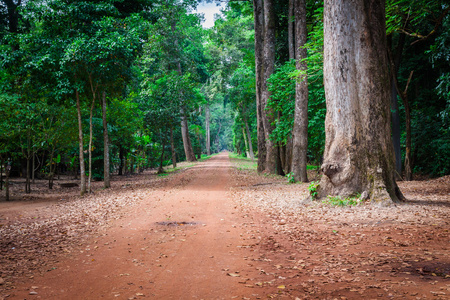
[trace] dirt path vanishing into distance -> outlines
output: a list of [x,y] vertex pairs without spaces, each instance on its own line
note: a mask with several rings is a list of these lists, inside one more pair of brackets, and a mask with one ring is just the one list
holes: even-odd
[[322,203],[301,204],[299,200],[307,195],[307,184],[288,185],[284,178],[260,175],[243,167],[233,168],[227,153],[223,153],[167,177],[148,176],[120,178],[110,190],[97,189],[96,194],[81,198],[76,196],[44,202],[33,202],[26,205],[8,203],[0,207],[0,233],[2,237],[0,265],[0,299],[204,299],[416,299],[450,299],[450,241],[449,237],[450,197],[449,176],[433,181],[399,184],[410,202],[386,208],[363,205],[356,207],[332,207]]
[[249,261],[244,259],[252,255],[251,249],[242,246],[245,242],[245,237],[242,233],[240,216],[228,193],[230,186],[230,164],[227,153],[223,153],[182,173],[166,187],[131,210],[111,228],[97,239],[93,240],[76,254],[59,262],[51,271],[35,277],[12,295],[11,299],[127,299],[140,298],[163,299],[230,299],[230,297],[248,295],[248,289],[241,281],[258,273],[241,271],[249,268]]

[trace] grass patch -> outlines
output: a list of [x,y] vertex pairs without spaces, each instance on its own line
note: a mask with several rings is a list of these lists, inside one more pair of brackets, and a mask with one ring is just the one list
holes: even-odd
[[327,204],[334,206],[342,206],[340,207],[349,206],[356,206],[360,204],[361,204],[360,197],[360,195],[356,195],[356,197],[350,197],[342,198],[339,196],[329,196],[325,199],[322,202],[322,203]]
[[205,154],[202,154],[200,159],[198,159],[198,162],[202,162],[207,160],[216,155],[218,155],[218,153],[216,153],[209,155],[209,156]]
[[309,165],[307,165],[307,170],[318,170],[319,168],[319,166]]
[[255,159],[253,160],[249,158],[243,157],[235,153],[231,152],[230,151],[229,156],[230,160],[233,164],[238,170],[256,170],[257,168],[257,160]]

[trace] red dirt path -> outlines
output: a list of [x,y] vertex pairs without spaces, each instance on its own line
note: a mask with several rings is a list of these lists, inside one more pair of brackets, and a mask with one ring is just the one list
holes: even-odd
[[[176,180],[137,207],[127,212],[127,216],[117,222],[101,237],[92,241],[80,253],[59,262],[53,270],[24,283],[11,295],[11,299],[126,299],[135,298],[170,299],[229,299],[234,296],[249,295],[249,288],[242,283],[245,278],[257,275],[244,270],[249,268],[249,262],[244,259],[252,254],[251,249],[240,247],[244,242],[245,237],[241,234],[239,213],[227,193],[230,187],[230,164],[227,154],[222,154],[185,172]],[[188,222],[185,226],[173,222]],[[35,291],[38,295],[30,296],[30,291]],[[163,221],[168,225],[157,225]]]
[[[297,202],[306,191],[307,185],[285,185],[285,179],[261,176],[245,170],[233,170],[227,154],[223,153],[160,182],[133,186],[131,181],[108,191],[102,191],[83,200],[100,207],[105,204],[93,200],[111,196],[141,198],[135,205],[118,209],[123,217],[107,219],[106,225],[87,233],[89,237],[76,240],[79,245],[59,244],[71,254],[56,253],[53,258],[51,249],[43,253],[45,264],[21,275],[11,276],[11,268],[3,270],[4,292],[0,282],[0,299],[268,299],[364,299],[450,299],[450,282],[449,197],[448,178],[425,183],[402,183],[401,187],[410,202],[389,208],[379,208],[368,205],[358,207],[332,208],[318,204],[303,206]],[[27,223],[31,215],[45,220],[58,205],[53,201],[49,205],[39,202],[30,211],[6,212],[3,216]],[[11,262],[21,263],[19,258],[27,256],[26,249],[20,256],[9,250]],[[59,243],[58,238],[70,233],[54,231],[50,242]],[[74,223],[86,227],[93,222],[87,219]],[[68,207],[81,199],[75,197],[67,202]],[[24,239],[21,245],[30,247]],[[416,188],[425,193],[417,195]],[[11,241],[5,248],[14,245]],[[17,209],[8,206],[6,210]]]

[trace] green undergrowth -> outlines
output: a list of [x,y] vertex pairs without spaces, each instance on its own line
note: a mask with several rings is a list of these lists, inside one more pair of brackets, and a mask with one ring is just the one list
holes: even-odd
[[343,198],[339,196],[328,196],[326,199],[322,200],[322,203],[327,204],[333,206],[342,206],[340,207],[349,206],[356,206],[361,204],[362,203],[360,200],[360,196],[359,194],[354,197],[347,197]]
[[189,162],[186,161],[177,163],[179,165],[175,168],[171,167],[168,166],[164,168],[164,173],[158,174],[157,176],[161,177],[165,177],[170,175],[171,174],[184,169],[190,168],[196,165],[196,163],[205,161],[218,154],[216,153],[211,155],[202,154],[200,159],[197,160],[197,162]]
[[256,158],[253,160],[249,158],[244,157],[236,153],[230,152],[229,155],[230,160],[235,167],[239,170],[256,170],[257,168],[257,160]]

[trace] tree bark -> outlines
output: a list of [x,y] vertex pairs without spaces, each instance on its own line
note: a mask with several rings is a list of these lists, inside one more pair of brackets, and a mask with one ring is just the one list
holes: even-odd
[[89,80],[91,88],[92,96],[92,100],[90,109],[89,130],[89,147],[88,151],[89,157],[89,167],[88,188],[88,193],[91,193],[92,169],[92,153],[93,133],[93,111],[95,103],[96,97],[96,93],[98,85],[96,85],[95,89],[94,87],[91,74],[89,74]]
[[123,147],[121,146],[119,146],[119,159],[120,161],[118,173],[119,177],[121,175],[123,175],[124,161],[124,154]]
[[173,126],[171,126],[170,129],[170,136],[171,148],[172,160],[173,168],[176,168],[177,166],[176,152],[174,143],[173,132]]
[[205,110],[205,120],[206,138],[206,145],[207,155],[209,156],[211,155],[211,151],[210,132],[210,110],[209,105],[206,105]]
[[27,194],[31,193],[31,189],[30,182],[31,184],[30,177],[30,161],[31,151],[30,132],[28,132],[27,143],[27,147],[26,166],[26,182],[25,191]]
[[104,188],[110,188],[110,167],[109,148],[109,140],[107,124],[106,112],[107,108],[106,97],[106,93],[107,92],[103,91],[102,96],[102,111],[103,127],[104,149]]
[[90,110],[89,129],[89,147],[88,151],[89,159],[89,165],[88,188],[88,193],[90,193],[92,192],[91,188],[92,172],[92,153],[93,133],[93,110],[95,102],[95,96],[94,96],[92,101]]
[[9,32],[14,33],[18,32],[19,14],[18,9],[21,5],[21,0],[17,1],[17,4],[15,3],[11,0],[4,0],[3,2],[6,4],[8,13],[8,26]]
[[[162,137],[161,137],[162,149],[161,151],[160,162],[157,172],[157,174],[160,174],[164,172],[163,165],[164,154],[165,146],[165,139]],[[161,136],[162,136],[161,132],[160,131]]]
[[295,109],[294,115],[293,138],[292,171],[294,174],[294,179],[297,181],[307,182],[307,157],[308,135],[308,83],[306,73],[307,69],[306,61],[304,61],[307,57],[307,52],[304,47],[307,41],[306,10],[306,0],[295,0],[295,21],[296,43],[296,69],[306,74],[301,75],[301,78],[297,79],[296,86]]
[[262,91],[261,96],[262,118],[264,126],[264,136],[266,143],[266,165],[265,172],[272,174],[279,174],[280,169],[278,165],[279,160],[278,156],[277,143],[270,139],[270,135],[274,129],[272,123],[274,119],[274,115],[273,110],[267,110],[267,103],[271,94],[268,89],[268,83],[267,81],[274,71],[275,53],[275,26],[276,28],[273,4],[273,0],[264,0],[263,10],[264,12],[264,33],[263,56],[263,79],[261,87]]
[[242,131],[244,143],[246,153],[246,157],[249,158],[250,158],[250,154],[248,144],[244,127],[242,127]]
[[296,38],[297,34],[295,32],[295,28],[294,7],[296,6],[293,2],[297,2],[298,5],[298,0],[289,0],[288,9],[288,43],[289,55],[289,59],[295,59],[296,57],[296,47],[297,49],[299,48],[295,46],[296,42]]
[[285,164],[284,168],[286,173],[288,173],[292,172],[292,164],[293,158],[292,160],[293,154],[293,137],[288,137],[287,142],[285,146],[286,150],[285,151]]
[[260,173],[264,171],[266,167],[266,150],[265,133],[263,118],[263,112],[264,108],[262,100],[262,84],[264,80],[263,73],[263,65],[264,23],[263,0],[253,0],[255,31],[255,74],[256,80],[255,84],[256,90],[257,123],[257,132],[258,158],[257,171]]
[[78,128],[79,147],[80,175],[80,195],[83,196],[86,192],[86,183],[85,168],[83,144],[83,135],[82,126],[81,111],[79,93],[77,89],[76,91],[76,104],[77,108],[78,124]]
[[187,161],[192,162],[197,161],[195,154],[193,150],[192,145],[189,134],[189,129],[187,119],[185,115],[184,109],[181,109],[181,128],[183,143],[184,148]]
[[396,88],[403,102],[405,109],[406,137],[405,160],[405,181],[412,181],[412,170],[411,147],[411,112],[410,105],[408,100],[407,91],[413,75],[414,71],[411,71],[404,91],[402,93],[398,88],[398,83],[395,79]]
[[0,156],[0,191],[4,190],[3,189],[3,157]]
[[6,163],[5,174],[5,193],[6,201],[10,201],[10,195],[9,184],[9,180],[11,164],[7,159]]
[[249,128],[248,121],[246,117],[244,117],[244,122],[246,134],[246,137],[244,133],[244,139],[245,137],[248,141],[248,144],[250,157],[253,161],[254,159],[254,155],[252,142],[251,135]]
[[35,184],[35,154],[33,150],[32,161],[32,175],[31,173],[32,179],[32,184]]
[[405,180],[407,181],[411,181],[412,179],[412,169],[411,148],[411,114],[409,102],[407,97],[405,93],[404,102],[405,110],[406,132],[406,138],[405,159]]
[[377,0],[358,0],[354,1],[338,0],[326,0],[324,10],[324,79],[327,109],[325,129],[326,137],[324,160],[321,169],[323,173],[318,193],[319,198],[330,195],[347,197],[366,192],[372,203],[383,205],[399,201],[403,197],[395,181],[395,170],[392,141],[390,133],[389,92],[389,80],[385,26],[385,2]]
[[54,149],[53,148],[50,155],[49,166],[49,189],[51,189],[53,188],[53,184],[54,174],[56,167],[56,163],[54,167],[53,164],[54,152]]
[[[398,105],[398,100],[397,96],[398,94],[396,86],[398,71],[400,66],[403,50],[405,44],[406,36],[405,34],[400,34],[397,46],[393,50],[392,40],[392,36],[388,36],[388,53],[390,60],[391,82],[390,80],[391,91],[390,95],[391,99],[391,107],[392,129],[392,135],[394,151],[395,161],[395,168],[397,173],[397,177],[401,177],[402,169],[401,149],[401,145],[400,138],[401,140],[400,117]],[[404,27],[406,27],[410,20],[406,19],[405,22]]]

